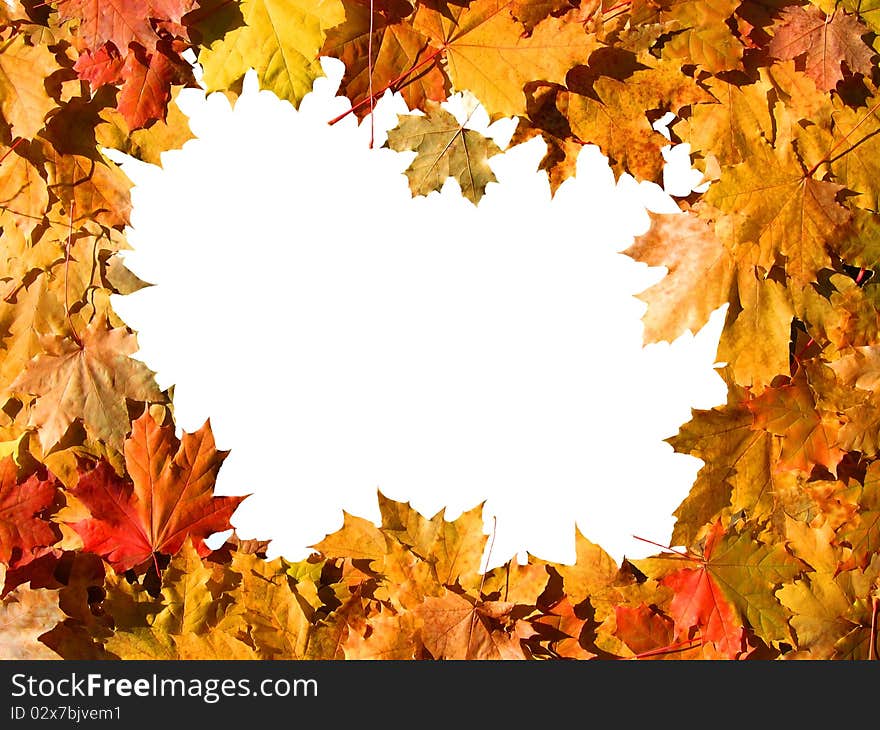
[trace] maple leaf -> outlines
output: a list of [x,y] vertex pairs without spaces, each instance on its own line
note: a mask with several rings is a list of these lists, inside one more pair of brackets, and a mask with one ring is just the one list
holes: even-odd
[[[171,99],[166,108],[166,117],[156,121],[147,128],[130,130],[124,117],[115,109],[105,108],[101,113],[102,122],[96,129],[96,139],[101,146],[116,149],[142,161],[161,166],[161,153],[170,150],[180,149],[184,143],[194,137],[189,127],[188,120],[175,101],[180,91],[180,87],[171,89]],[[115,265],[119,257],[112,257],[107,265]]]
[[150,54],[145,54],[133,48],[127,55],[122,72],[124,82],[119,93],[117,107],[131,131],[140,129],[157,120],[165,121],[168,104],[171,98],[171,84],[184,82],[186,74],[182,70],[181,65],[163,52],[158,51]]
[[343,526],[335,532],[329,534],[321,541],[311,547],[322,555],[329,558],[343,558],[381,560],[386,554],[386,544],[382,532],[370,521],[347,512],[343,509]]
[[783,59],[793,59],[803,56],[805,73],[815,80],[820,89],[830,91],[844,78],[841,66],[845,64],[852,73],[871,74],[873,51],[861,38],[869,31],[858,17],[844,11],[834,12],[828,17],[817,7],[790,6],[783,9],[773,31],[773,35],[767,47],[771,55]]
[[60,68],[54,56],[43,44],[34,44],[25,34],[18,34],[0,43],[0,116],[11,128],[14,136],[31,139],[43,128],[46,115],[57,105],[46,91],[44,80]]
[[299,594],[290,584],[282,560],[265,561],[256,556],[235,553],[230,568],[241,576],[241,581],[232,595],[233,607],[229,615],[242,617],[246,622],[248,635],[261,659],[300,659],[305,657],[311,628],[311,622],[299,600]]
[[368,632],[364,635],[356,631],[351,631],[343,643],[344,658],[352,660],[410,660],[415,658],[420,648],[417,631],[417,616],[411,612],[396,614],[384,612],[369,620]]
[[757,263],[768,271],[780,254],[785,257],[785,269],[795,287],[804,287],[816,279],[820,269],[832,266],[826,243],[841,233],[852,214],[837,201],[837,195],[844,188],[838,184],[816,179],[805,173],[790,143],[771,147],[762,137],[753,137],[744,162],[723,169],[721,179],[710,187],[705,196],[706,201],[729,215],[729,228],[716,225],[716,231],[729,246],[757,246],[760,252]]
[[555,657],[574,659],[592,659],[597,655],[588,650],[581,644],[580,637],[587,623],[586,619],[576,614],[573,606],[567,597],[563,597],[560,601],[551,606],[540,616],[530,622],[540,639],[547,642],[547,648]]
[[483,530],[482,503],[451,521],[445,519],[445,509],[428,519],[412,509],[409,503],[400,503],[386,497],[379,492],[379,503],[382,520],[382,532],[393,537],[431,565],[438,584],[452,586],[457,582],[465,587],[479,583],[478,577],[487,538]]
[[880,391],[880,346],[872,345],[851,348],[849,352],[828,365],[835,373],[843,385],[869,391]]
[[620,639],[634,654],[640,654],[670,646],[673,642],[673,621],[644,603],[635,607],[627,606],[615,606],[615,626],[614,635]]
[[554,569],[562,578],[565,592],[573,604],[578,604],[595,592],[608,586],[614,581],[618,574],[618,567],[615,561],[599,546],[587,539],[576,526],[575,531],[575,562],[571,565],[553,565]]
[[106,43],[94,51],[86,51],[81,54],[74,65],[74,69],[77,73],[79,78],[88,81],[92,90],[96,90],[102,86],[109,84],[116,84],[124,79],[124,69],[127,57],[121,55],[114,45]]
[[71,206],[74,210],[73,224],[77,224],[90,219],[107,226],[123,227],[128,224],[131,207],[129,192],[131,183],[119,167],[100,155],[96,158],[73,154],[56,154],[53,149],[47,168],[49,173],[49,190],[60,199],[65,206]]
[[[880,570],[880,558],[875,554],[869,565],[863,570],[818,570],[779,589],[776,594],[780,601],[792,614],[790,622],[797,636],[797,645],[812,659],[866,659],[871,656],[870,639],[876,640],[876,635],[871,629],[874,611],[872,603]],[[874,646],[873,655],[877,653]]]
[[541,595],[547,587],[550,576],[548,569],[548,564],[529,555],[528,563],[524,565],[509,561],[503,565],[488,571],[484,574],[483,583],[481,591],[486,598],[521,605],[535,606]]
[[0,600],[0,660],[39,660],[60,659],[61,657],[39,640],[65,617],[58,606],[58,591],[42,589],[38,590],[20,586]]
[[76,21],[78,35],[90,50],[97,50],[107,42],[111,42],[120,53],[126,53],[130,43],[137,43],[147,49],[154,47],[158,37],[149,22],[150,12],[150,3],[146,0],[57,0],[55,4],[62,21]]
[[511,0],[474,0],[465,7],[449,6],[442,12],[428,5],[420,5],[413,21],[413,27],[431,40],[437,55],[442,54],[445,60],[445,70],[455,90],[470,90],[481,101],[492,121],[505,116],[525,115],[526,111],[525,84],[535,80],[563,84],[568,71],[599,45],[595,37],[588,34],[580,24],[550,17],[537,24],[529,34],[524,34],[524,27],[515,21],[510,13]]
[[857,502],[858,510],[855,519],[849,520],[836,536],[838,542],[849,547],[852,551],[851,563],[864,570],[880,549],[880,462],[874,462],[868,467]]
[[696,63],[714,74],[742,68],[743,44],[733,34],[726,23],[741,3],[741,0],[660,0],[661,11],[660,18],[670,30],[671,39],[663,45],[663,57]]
[[416,151],[416,156],[405,172],[414,195],[427,195],[433,191],[439,191],[448,178],[453,177],[459,184],[462,194],[474,204],[478,203],[490,182],[497,181],[487,161],[489,157],[501,152],[500,148],[490,139],[458,122],[455,117],[437,104],[426,102],[427,116],[411,115],[400,115],[398,126],[388,132],[387,146],[397,151]]
[[117,475],[107,461],[102,461],[93,469],[82,474],[71,493],[90,509],[91,517],[70,524],[83,540],[84,549],[105,557],[117,571],[124,571],[141,565],[156,553],[176,554],[190,537],[197,553],[204,556],[210,551],[203,541],[212,534],[229,529],[229,518],[244,497],[213,497],[213,487],[217,472],[227,453],[216,451],[209,423],[195,433],[185,433],[180,441],[175,437],[173,426],[160,426],[146,410],[132,425],[132,433],[124,442],[124,456],[130,480]]
[[81,335],[81,345],[69,338],[49,336],[42,338],[44,353],[33,359],[10,386],[11,390],[36,396],[37,400],[30,413],[28,426],[37,429],[44,452],[59,442],[74,419],[81,419],[90,438],[103,440],[116,448],[121,447],[123,435],[128,431],[129,421],[126,398],[141,401],[160,401],[162,397],[151,372],[144,364],[127,356],[137,350],[135,338],[124,328],[108,329],[103,318],[97,318]]
[[666,439],[676,452],[695,456],[704,462],[690,493],[675,511],[676,521],[671,540],[674,545],[689,545],[695,540],[699,531],[727,507],[734,511],[744,510],[755,519],[767,517],[774,506],[773,435],[753,428],[754,416],[746,405],[746,392],[734,386],[728,390],[728,404],[708,410],[692,409],[691,420],[680,428],[677,435]]
[[[531,31],[539,22],[551,16],[558,17],[571,10],[574,5],[568,0],[513,0],[510,10],[512,16],[524,25],[527,31]],[[590,2],[584,2],[584,6],[591,6],[598,9],[599,3],[594,0]]]
[[[386,89],[399,90],[409,109],[424,109],[427,100],[439,102],[448,98],[449,83],[440,66],[439,59],[429,49],[429,39],[397,14],[382,13],[378,4],[372,14],[369,4],[349,2],[345,4],[345,21],[329,30],[321,53],[339,58],[346,65],[340,89],[353,103],[353,110],[360,118],[370,113],[369,94],[377,96]],[[373,58],[369,55],[372,46]]]
[[712,97],[696,84],[693,78],[682,73],[679,63],[668,61],[634,71],[622,80],[608,75],[600,75],[594,79],[589,72],[581,76],[569,75],[568,84],[569,91],[560,93],[556,101],[557,108],[568,121],[572,134],[582,142],[596,144],[607,157],[617,176],[627,172],[638,179],[657,180],[664,165],[661,150],[669,141],[653,128],[647,116],[648,110],[661,109],[677,113],[683,106],[712,101]]
[[526,659],[518,640],[495,625],[492,614],[499,609],[509,611],[513,604],[474,604],[466,597],[445,589],[441,596],[427,598],[414,612],[423,622],[420,631],[422,642],[435,659]]
[[772,139],[773,121],[767,101],[772,85],[763,78],[752,84],[736,84],[717,77],[710,77],[703,82],[717,102],[693,105],[689,119],[676,121],[673,127],[678,137],[690,144],[693,154],[712,155],[720,165],[733,165],[746,160],[751,141],[757,132],[766,139]]
[[221,602],[217,585],[213,580],[214,570],[204,563],[193,543],[192,538],[188,535],[182,547],[172,559],[162,576],[162,597],[165,608],[152,619],[151,626],[155,630],[174,635],[184,635],[203,634],[218,623],[225,611],[226,605]]
[[225,90],[240,91],[245,73],[252,68],[256,71],[261,88],[273,91],[279,98],[289,100],[295,107],[311,89],[313,81],[323,73],[317,59],[324,42],[326,30],[340,23],[345,18],[340,0],[242,0],[241,11],[245,25],[234,29],[199,52],[199,62],[204,70],[203,81],[208,91]]
[[703,554],[703,564],[696,568],[682,568],[663,577],[660,582],[674,591],[674,596],[669,606],[669,614],[674,619],[676,639],[688,639],[694,627],[699,630],[702,641],[714,643],[721,655],[731,659],[736,658],[744,649],[743,626],[735,607],[726,596],[708,568],[714,547],[721,535],[723,529],[719,520],[707,538]]
[[51,475],[34,473],[24,480],[19,480],[17,467],[12,457],[8,456],[0,460],[0,563],[14,568],[32,561],[37,549],[53,545],[60,537],[53,525],[45,518],[45,514],[54,503],[57,493],[57,480]]
[[753,429],[762,429],[781,438],[782,442],[782,452],[776,466],[778,470],[798,469],[809,473],[817,463],[834,472],[845,452],[837,446],[837,434],[841,425],[837,418],[817,411],[815,398],[805,376],[801,375],[785,385],[768,388],[759,396],[748,401],[746,405],[754,417]]
[[734,274],[734,261],[728,250],[723,246],[709,223],[694,214],[660,214],[648,212],[652,223],[647,232],[635,238],[634,243],[622,253],[651,266],[666,266],[669,272],[661,281],[637,296],[649,306],[642,319],[644,326],[643,340],[645,344],[663,341],[671,342],[687,330],[695,334],[705,325],[713,311],[729,300]]
[[41,221],[47,211],[49,203],[48,189],[38,167],[25,156],[23,146],[20,142],[14,149],[0,144],[0,197],[0,209],[10,212],[16,225],[24,236],[29,236]]
[[[835,97],[831,104],[831,118],[827,127],[829,135],[823,139],[817,155],[830,161],[830,167],[836,181],[855,193],[849,200],[855,205],[875,211],[880,210],[880,188],[877,184],[880,168],[877,163],[880,146],[877,135],[880,130],[880,118],[877,111],[880,100],[876,92],[865,100],[866,108],[852,108]],[[857,232],[856,238],[867,238],[876,228],[876,217],[872,215],[867,218],[870,224],[869,230]]]
[[411,609],[422,602],[427,596],[438,595],[442,588],[430,563],[420,558],[409,549],[393,540],[388,540],[387,553],[376,566],[376,571],[382,575],[384,583],[374,591],[373,597],[381,601],[387,600],[399,612]]

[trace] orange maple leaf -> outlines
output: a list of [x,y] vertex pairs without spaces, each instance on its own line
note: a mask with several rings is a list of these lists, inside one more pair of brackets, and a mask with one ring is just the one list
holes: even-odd
[[179,551],[188,537],[201,557],[211,552],[203,540],[211,535],[231,528],[229,518],[245,496],[213,497],[213,487],[218,469],[228,452],[216,451],[209,422],[193,434],[184,433],[181,442],[175,437],[173,426],[159,426],[150,414],[146,412],[132,424],[132,433],[124,445],[125,460],[130,479],[119,476],[105,460],[82,475],[72,493],[88,507],[92,517],[70,524],[83,540],[85,550],[101,555],[119,572],[144,564],[155,553],[174,554]]

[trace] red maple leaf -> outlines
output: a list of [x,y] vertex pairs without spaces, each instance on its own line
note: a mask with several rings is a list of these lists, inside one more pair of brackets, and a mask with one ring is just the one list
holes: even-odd
[[18,481],[18,470],[12,456],[7,456],[0,463],[0,563],[12,568],[20,567],[30,562],[41,553],[41,549],[52,545],[61,537],[55,526],[45,518],[44,513],[53,503],[57,494],[57,479],[48,473],[34,473],[22,482]]
[[74,69],[80,79],[88,80],[93,91],[106,84],[115,84],[122,80],[125,61],[113,44],[105,44],[95,51],[81,54],[74,65]]
[[92,517],[70,524],[83,540],[85,550],[101,555],[119,572],[145,564],[155,553],[174,554],[180,550],[188,536],[199,555],[205,555],[211,551],[203,541],[211,535],[231,528],[229,518],[245,496],[214,497],[212,492],[217,472],[228,452],[217,451],[209,422],[193,434],[184,433],[181,441],[175,437],[173,426],[160,426],[146,413],[132,423],[132,434],[124,443],[125,462],[130,479],[118,475],[106,461],[99,462],[97,466],[82,475],[72,492],[91,512]]
[[710,571],[711,553],[724,532],[720,519],[713,524],[706,539],[702,558],[697,568],[683,568],[662,578],[661,583],[674,591],[674,596],[669,607],[669,613],[674,622],[676,639],[689,639],[694,628],[698,630],[703,642],[712,642],[721,656],[732,659],[737,657],[744,650],[744,633],[742,623],[735,607],[726,597]]
[[182,83],[184,79],[180,67],[166,54],[158,51],[148,54],[135,47],[130,50],[125,60],[122,76],[124,80],[118,98],[117,107],[132,131],[148,126],[152,121],[165,119],[168,105],[171,98],[171,87],[173,83]]

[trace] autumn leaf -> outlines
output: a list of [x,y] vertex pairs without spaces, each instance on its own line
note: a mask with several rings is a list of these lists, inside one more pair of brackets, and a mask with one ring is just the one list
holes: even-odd
[[535,26],[531,33],[525,35],[524,28],[512,18],[510,0],[475,0],[464,7],[448,6],[449,13],[440,12],[429,4],[419,6],[412,26],[431,41],[436,53],[442,53],[445,60],[445,70],[455,91],[471,91],[486,108],[491,120],[506,116],[524,115],[526,111],[524,89],[527,82],[535,80],[564,84],[566,73],[599,45],[596,39],[588,35],[581,25],[558,18],[549,17]]
[[41,174],[40,168],[31,161],[23,154],[27,148],[20,143],[14,148],[0,145],[0,209],[7,211],[11,214],[16,225],[24,236],[29,236],[41,221],[49,206],[49,198],[47,185]]
[[[96,128],[96,138],[101,145],[121,151],[145,162],[161,166],[161,153],[171,150],[180,149],[184,143],[193,138],[187,119],[176,102],[180,87],[171,89],[171,98],[166,108],[166,116],[164,120],[157,120],[147,128],[131,130],[123,116],[116,110],[106,108],[100,113],[104,122]],[[107,264],[113,266],[118,258],[114,257]]]
[[690,421],[683,425],[677,435],[665,440],[679,453],[689,454],[704,461],[688,496],[675,510],[676,521],[671,540],[673,545],[691,545],[705,525],[711,523],[725,508],[734,511],[744,510],[755,519],[766,519],[775,506],[773,435],[753,428],[754,417],[746,404],[746,394],[742,389],[730,387],[727,404],[707,410],[693,409]]
[[866,659],[877,655],[876,648],[871,652],[870,639],[876,640],[876,633],[871,630],[874,610],[872,606],[880,567],[880,559],[875,555],[865,570],[832,571],[818,570],[779,589],[777,595],[780,601],[793,614],[790,623],[797,636],[798,645],[810,659]]
[[585,144],[596,144],[607,157],[617,177],[626,172],[639,179],[658,180],[663,166],[662,149],[669,141],[653,128],[648,117],[649,110],[662,109],[678,113],[686,105],[698,105],[713,100],[693,79],[682,72],[679,63],[665,62],[649,66],[641,64],[622,80],[608,75],[593,76],[589,73],[568,75],[568,91],[559,94],[556,101],[557,109],[567,120],[573,135]]
[[173,426],[161,426],[146,412],[132,424],[132,432],[124,444],[125,461],[130,478],[119,477],[105,460],[81,475],[77,484],[71,491],[91,512],[91,518],[75,522],[71,526],[83,539],[84,549],[105,557],[118,572],[142,565],[156,553],[175,555],[189,538],[199,556],[210,552],[203,541],[212,534],[229,529],[229,518],[244,497],[213,497],[213,487],[217,472],[227,453],[216,451],[209,423],[194,433],[185,433],[180,441],[175,437]]
[[[410,109],[425,109],[428,101],[443,102],[449,94],[449,82],[442,70],[439,59],[429,45],[430,40],[397,14],[381,13],[378,3],[372,11],[370,4],[345,2],[345,21],[329,29],[321,54],[338,58],[346,65],[340,88],[352,102],[355,113],[361,118],[371,112],[370,93],[377,97],[387,89],[400,92]],[[372,48],[373,57],[368,56]]]
[[754,416],[753,429],[762,429],[781,438],[782,442],[782,452],[776,466],[778,470],[796,469],[808,472],[817,464],[835,470],[844,453],[837,445],[837,435],[840,424],[833,414],[827,415],[817,411],[815,398],[805,377],[800,376],[788,384],[767,389],[759,396],[745,403]]
[[488,158],[501,152],[500,148],[490,139],[458,122],[454,116],[436,104],[425,102],[426,116],[400,115],[399,125],[388,133],[387,146],[397,151],[416,151],[416,155],[406,172],[413,195],[424,195],[440,190],[447,179],[451,177],[456,179],[464,196],[476,205],[482,197],[488,184],[497,180],[487,162]]
[[120,83],[124,77],[124,70],[126,59],[112,43],[106,43],[94,51],[86,51],[81,54],[74,65],[74,69],[77,73],[79,78],[88,81],[93,91],[105,85]]
[[489,608],[484,608],[479,604],[474,604],[461,595],[445,590],[442,596],[427,598],[414,612],[424,622],[419,633],[426,648],[435,659],[526,659],[517,640],[495,625],[492,614],[493,610],[509,608],[511,604],[497,604]]
[[233,594],[234,608],[230,614],[241,616],[246,622],[248,636],[261,659],[304,659],[312,624],[299,600],[297,592],[291,587],[280,557],[270,562],[251,555],[235,554],[230,567],[240,575],[240,582]]
[[154,46],[158,38],[149,21],[151,13],[148,0],[129,0],[122,2],[115,0],[56,0],[55,5],[62,21],[76,21],[77,33],[88,49],[97,50],[107,42],[112,42],[119,53],[125,53],[131,43],[136,43],[149,50]]
[[417,619],[414,613],[409,612],[401,614],[384,613],[371,619],[368,632],[364,635],[355,631],[349,633],[343,645],[345,659],[352,660],[410,660],[416,658],[416,654],[419,650],[419,640],[417,636]]
[[57,106],[45,89],[45,79],[59,68],[54,56],[44,45],[32,43],[26,35],[19,33],[0,43],[0,115],[5,123],[11,127],[13,136],[31,140],[43,127],[46,115]]
[[696,63],[712,73],[735,70],[742,67],[743,43],[732,34],[727,22],[740,4],[740,0],[660,0],[661,13],[660,18],[667,23],[672,38],[662,47],[664,57]]
[[60,199],[64,205],[73,210],[73,223],[77,225],[91,217],[100,224],[120,228],[128,224],[132,205],[129,196],[130,182],[121,169],[96,152],[95,158],[72,154],[53,154],[48,165],[49,190]]
[[615,606],[615,629],[614,633],[635,655],[671,646],[673,642],[673,621],[644,603],[635,607],[625,606]]
[[179,64],[175,64],[165,53],[159,51],[149,54],[144,54],[134,48],[127,56],[122,71],[124,81],[119,94],[117,108],[125,120],[129,130],[133,131],[146,127],[153,121],[165,121],[168,105],[171,98],[171,87],[173,83],[181,83],[186,79]]
[[337,557],[376,560],[382,559],[386,553],[386,544],[381,531],[370,521],[347,512],[343,510],[343,526],[335,532],[327,535],[324,539],[312,547],[327,557],[332,558]]
[[8,456],[0,460],[0,563],[13,567],[21,566],[34,558],[37,549],[53,545],[60,537],[54,525],[47,520],[47,513],[57,497],[57,481],[52,475],[35,473],[22,480],[18,478],[18,469],[12,457]]
[[856,16],[841,10],[827,16],[817,7],[790,6],[783,9],[773,31],[773,36],[768,45],[768,51],[777,58],[786,59],[804,58],[804,69],[806,74],[815,80],[820,89],[830,91],[844,78],[841,66],[845,64],[850,72],[870,75],[872,67],[873,50],[861,39],[869,30]]
[[695,568],[682,568],[662,578],[661,583],[673,590],[675,594],[669,607],[669,614],[674,619],[676,639],[690,639],[692,629],[698,629],[701,640],[714,643],[723,656],[732,659],[745,649],[742,623],[734,606],[724,594],[708,567],[714,546],[720,535],[720,521],[707,540],[703,555],[703,563]]
[[868,467],[857,502],[858,511],[855,517],[838,532],[836,542],[848,546],[852,551],[851,563],[862,569],[866,568],[880,548],[880,462],[874,462]]
[[229,89],[238,92],[246,72],[252,68],[256,71],[261,88],[273,91],[279,98],[287,100],[296,106],[311,89],[314,79],[324,74],[317,59],[324,42],[327,29],[339,24],[344,17],[341,3],[337,0],[243,0],[240,5],[245,25],[232,30],[200,51],[199,60],[204,72],[203,81],[209,91]]
[[0,600],[0,660],[43,660],[60,659],[59,655],[44,644],[40,642],[40,638],[47,633],[59,622],[63,620],[64,615],[58,607],[58,590],[35,589],[20,586]]
[[837,195],[844,188],[836,183],[816,179],[807,174],[799,162],[791,145],[772,147],[760,137],[755,137],[744,162],[722,169],[721,179],[709,188],[705,200],[730,216],[731,226],[722,228],[716,222],[716,231],[728,245],[739,247],[756,246],[760,252],[757,263],[768,271],[780,254],[785,257],[785,270],[795,286],[806,286],[817,277],[819,270],[831,265],[827,242],[842,232],[852,214],[838,202]]
[[649,306],[643,318],[645,344],[663,341],[672,342],[686,330],[695,334],[705,325],[713,311],[729,300],[734,276],[734,259],[716,236],[710,223],[694,214],[664,214],[650,213],[651,225],[647,232],[637,237],[632,245],[622,253],[651,266],[666,266],[669,273],[659,282],[637,296]]
[[575,561],[573,565],[555,565],[554,569],[562,578],[565,592],[573,604],[578,604],[593,593],[608,586],[618,576],[618,567],[615,561],[599,546],[587,539],[576,526],[575,533]]
[[134,337],[124,328],[108,329],[102,320],[98,319],[81,336],[81,345],[72,339],[53,336],[43,338],[44,354],[38,356],[29,363],[24,371],[10,386],[11,390],[36,396],[37,400],[30,413],[28,426],[37,429],[44,452],[59,442],[74,419],[81,419],[87,432],[92,438],[103,439],[118,448],[122,446],[122,437],[128,430],[129,421],[126,400],[157,401],[162,399],[152,373],[144,364],[127,356],[138,350]]

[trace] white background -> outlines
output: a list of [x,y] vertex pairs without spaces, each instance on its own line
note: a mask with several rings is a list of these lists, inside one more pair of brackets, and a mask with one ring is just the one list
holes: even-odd
[[[376,109],[376,149],[368,149],[369,123],[358,125],[352,115],[331,128],[325,123],[350,105],[335,95],[341,63],[324,59],[326,73],[297,111],[248,80],[234,111],[224,96],[186,89],[179,100],[198,139],[162,156],[164,170],[114,154],[135,183],[127,265],[154,286],[112,303],[138,335],[140,358],[156,371],[161,386],[173,385],[177,427],[192,432],[210,418],[219,448],[231,450],[218,479],[217,494],[250,494],[231,520],[242,537],[271,539],[270,554],[301,560],[311,546],[342,525],[342,510],[378,521],[376,489],[430,516],[445,506],[447,519],[484,501],[484,529],[495,532],[489,566],[528,552],[549,560],[568,562],[574,559],[574,524],[618,560],[657,552],[633,534],[664,543],[672,533],[672,512],[688,492],[701,461],[676,453],[663,441],[688,420],[691,407],[707,408],[723,402],[726,390],[713,365],[724,309],[695,337],[686,334],[674,343],[642,347],[642,303],[633,296],[664,275],[619,253],[647,228],[646,204],[656,210],[678,210],[661,187],[615,178],[595,146],[583,149],[576,179],[565,183],[551,201],[545,174],[535,172],[545,146],[536,139],[490,161],[501,184],[491,184],[478,208],[461,197],[454,182],[427,198],[412,199],[402,172],[414,156],[381,149],[384,133],[407,108],[389,95]],[[698,183],[684,145],[673,150],[668,189],[682,196]],[[514,128],[509,119],[492,126],[479,109],[467,125],[494,135],[504,148]],[[463,119],[471,111],[466,99],[457,97],[449,107]]]

